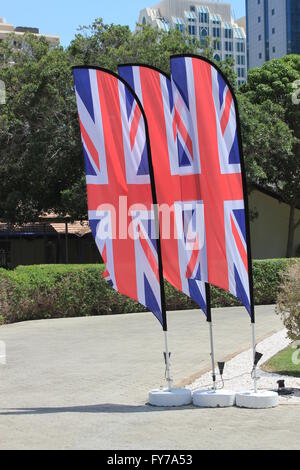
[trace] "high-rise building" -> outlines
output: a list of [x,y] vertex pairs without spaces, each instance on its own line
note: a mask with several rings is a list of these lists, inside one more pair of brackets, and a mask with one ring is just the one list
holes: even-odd
[[60,45],[60,39],[58,36],[48,35],[41,35],[38,28],[15,26],[11,24],[8,24],[4,18],[0,18],[0,42],[8,38],[10,34],[14,33],[15,36],[14,41],[16,47],[22,47],[22,38],[26,32],[28,32],[40,37],[42,36],[46,38],[49,43],[54,47]]
[[247,46],[248,64],[249,68],[262,66],[267,61],[276,58],[282,57],[288,54],[300,54],[300,0],[246,0],[247,30]]
[[214,48],[214,58],[219,61],[231,57],[235,60],[235,69],[238,76],[239,85],[246,81],[247,62],[246,61],[246,36],[243,19],[234,21],[232,17],[231,8],[231,4],[218,1],[202,0],[164,0],[150,8],[145,8],[140,12],[138,24],[149,24],[162,30],[168,31],[171,28],[175,28],[191,36],[197,38],[204,46],[209,38],[210,38]]

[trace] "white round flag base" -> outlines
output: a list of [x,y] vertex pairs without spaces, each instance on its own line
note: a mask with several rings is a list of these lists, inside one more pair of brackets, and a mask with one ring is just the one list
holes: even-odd
[[170,391],[167,389],[154,390],[149,393],[149,405],[157,407],[178,407],[191,405],[192,399],[191,391],[183,388],[178,389],[173,389]]
[[232,391],[226,390],[200,390],[193,393],[193,402],[194,406],[204,408],[219,408],[234,407],[236,398],[236,393]]
[[270,391],[259,391],[258,393],[250,392],[244,392],[236,394],[236,406],[240,408],[257,409],[265,409],[274,408],[279,405],[279,397],[278,393]]

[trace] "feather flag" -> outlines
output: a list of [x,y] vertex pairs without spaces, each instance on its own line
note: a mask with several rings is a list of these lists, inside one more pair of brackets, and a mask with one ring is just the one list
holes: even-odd
[[[158,201],[161,207],[173,209],[168,215],[167,223],[171,223],[173,230],[162,232],[162,251],[164,276],[173,286],[183,292],[194,300],[207,315],[205,284],[200,280],[192,279],[194,271],[201,280],[202,275],[200,262],[205,250],[204,232],[199,237],[199,233],[203,227],[203,205],[199,198],[199,189],[193,176],[185,174],[184,167],[180,165],[181,151],[181,146],[185,144],[190,149],[190,138],[183,122],[174,107],[172,89],[170,77],[154,67],[136,64],[119,66],[119,73],[135,91],[143,105],[148,124],[152,158]],[[183,140],[178,141],[178,132]],[[162,217],[166,214],[161,209]],[[162,230],[165,224],[161,222]]]
[[[173,56],[171,62],[172,84],[175,110],[180,116],[191,138],[188,142],[184,137],[186,131],[182,132],[181,163],[188,174],[194,174],[196,168],[198,172],[198,179],[204,211],[206,250],[205,270],[207,274],[206,281],[231,293],[243,303],[254,321],[253,283],[252,277],[248,208],[248,203],[236,100],[232,88],[220,70],[207,59],[195,56]],[[191,276],[196,280],[199,276],[194,272]]]
[[106,269],[103,277],[115,290],[139,302],[151,311],[166,329],[165,309],[162,282],[162,271],[160,251],[160,243],[153,206],[155,193],[151,173],[150,149],[147,131],[147,124],[142,107],[137,98],[122,79],[113,73],[100,68],[82,67],[74,67],[73,72],[86,171],[89,218],[91,228],[98,248],[106,265]]

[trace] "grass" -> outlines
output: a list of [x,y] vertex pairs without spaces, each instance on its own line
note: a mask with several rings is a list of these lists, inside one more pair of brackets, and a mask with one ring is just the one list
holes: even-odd
[[300,377],[300,364],[297,364],[296,361],[293,361],[293,357],[299,361],[300,357],[300,350],[297,351],[295,347],[289,345],[289,347],[280,352],[272,358],[265,364],[261,367],[264,371],[278,374],[287,376]]

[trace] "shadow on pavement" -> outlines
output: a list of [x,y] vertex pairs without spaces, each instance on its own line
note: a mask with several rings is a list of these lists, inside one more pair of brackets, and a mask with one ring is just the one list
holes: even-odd
[[78,406],[70,407],[48,407],[40,408],[0,409],[0,416],[9,416],[32,415],[54,414],[67,413],[118,413],[122,414],[139,413],[149,413],[154,412],[186,410],[192,409],[192,406],[176,408],[161,408],[153,407],[147,404],[132,406],[134,405],[111,404],[101,404],[97,405]]

